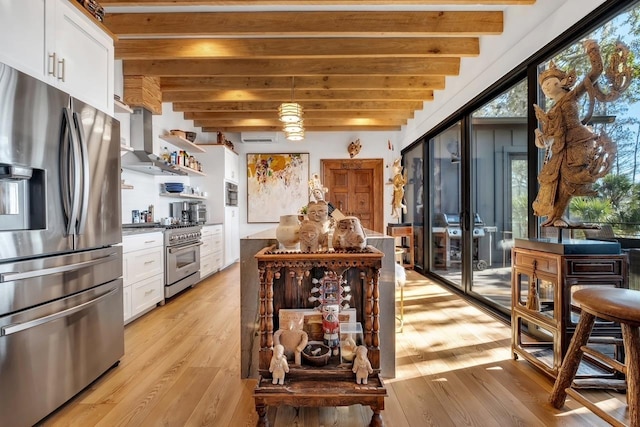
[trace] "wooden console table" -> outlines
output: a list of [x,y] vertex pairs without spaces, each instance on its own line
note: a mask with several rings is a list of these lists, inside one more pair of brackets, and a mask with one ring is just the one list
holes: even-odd
[[[384,398],[387,394],[380,372],[379,321],[379,276],[384,254],[370,245],[361,251],[339,251],[307,253],[278,251],[273,246],[262,249],[256,256],[260,282],[259,297],[260,331],[259,372],[260,376],[254,394],[256,410],[259,416],[257,426],[268,426],[267,407],[285,404],[300,407],[345,406],[360,404],[370,406],[373,412],[370,426],[383,426],[381,412],[384,408]],[[343,278],[350,287],[350,308],[355,308],[357,321],[363,324],[364,344],[368,349],[368,357],[374,372],[368,377],[368,384],[357,384],[350,364],[340,363],[339,356],[332,356],[328,364],[322,367],[290,364],[283,385],[272,385],[269,368],[274,342],[274,333],[278,328],[278,311],[282,308],[305,308],[312,309],[318,304],[308,300],[314,285],[311,281],[322,277],[325,271],[332,271]]]
[[[403,249],[402,260],[402,266],[405,268],[414,269],[414,235],[413,226],[410,224],[394,224],[390,223],[387,227],[387,233],[388,235],[401,240],[401,244],[395,246]],[[404,257],[406,252],[407,258]]]
[[[522,357],[551,377],[556,377],[580,317],[580,308],[573,300],[573,293],[580,289],[592,287],[628,288],[628,268],[627,255],[619,253],[619,247],[609,250],[604,241],[604,253],[575,253],[588,248],[568,248],[567,252],[562,253],[564,245],[545,242],[540,243],[530,239],[516,239],[512,254],[512,347],[514,358]],[[619,325],[606,321],[598,320],[593,330],[592,343],[602,346],[610,346],[613,353],[619,352],[615,342],[620,342],[621,334]],[[593,378],[614,376],[615,372],[607,367],[592,363],[587,355],[579,372],[585,385]]]

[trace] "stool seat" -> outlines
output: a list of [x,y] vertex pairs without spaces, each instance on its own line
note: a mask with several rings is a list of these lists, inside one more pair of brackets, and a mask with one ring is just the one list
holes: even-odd
[[588,289],[583,289],[576,291],[573,295],[573,300],[581,306],[581,309],[585,310],[603,319],[621,323],[625,323],[640,327],[640,292],[628,289],[616,288],[595,287]]

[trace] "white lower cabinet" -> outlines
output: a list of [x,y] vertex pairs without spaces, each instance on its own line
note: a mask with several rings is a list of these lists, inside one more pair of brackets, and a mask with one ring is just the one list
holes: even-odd
[[125,324],[154,308],[159,303],[164,304],[164,249],[162,232],[155,232],[132,235],[123,237],[123,287],[124,291],[123,302],[123,311]]
[[210,225],[202,227],[202,245],[200,249],[200,275],[201,279],[220,270],[223,266],[223,249],[224,245],[223,234],[223,225]]
[[240,253],[239,214],[239,208],[235,206],[225,206],[225,216],[224,229],[225,233],[224,264],[225,268],[239,260]]

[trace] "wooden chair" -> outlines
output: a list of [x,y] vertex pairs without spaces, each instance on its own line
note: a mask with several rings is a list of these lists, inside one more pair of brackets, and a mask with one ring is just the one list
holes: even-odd
[[395,317],[400,323],[400,327],[398,332],[403,333],[404,317],[404,287],[406,283],[406,272],[404,267],[398,263],[395,263],[395,280],[396,286],[400,288],[400,315]]
[[[595,404],[587,399],[572,386],[579,365],[584,353],[609,365],[617,371],[626,375],[627,390],[626,392],[630,427],[640,427],[640,291],[618,288],[594,287],[596,288],[578,290],[573,295],[574,302],[580,305],[581,311],[581,316],[556,380],[549,401],[552,406],[559,409],[564,405],[567,395],[569,395],[607,422],[614,426],[624,426],[624,424],[601,409]],[[586,346],[595,322],[596,317],[610,321],[620,323],[622,332],[625,355],[625,363],[623,364],[591,348]]]

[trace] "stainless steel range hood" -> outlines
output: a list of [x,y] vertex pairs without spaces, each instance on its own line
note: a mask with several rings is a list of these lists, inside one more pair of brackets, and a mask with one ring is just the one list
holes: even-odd
[[175,166],[167,163],[153,152],[152,118],[152,114],[149,110],[142,108],[134,108],[133,112],[130,117],[131,135],[131,146],[134,151],[126,153],[121,160],[122,168],[133,170],[153,175],[161,175],[165,174],[178,175],[188,175]]

